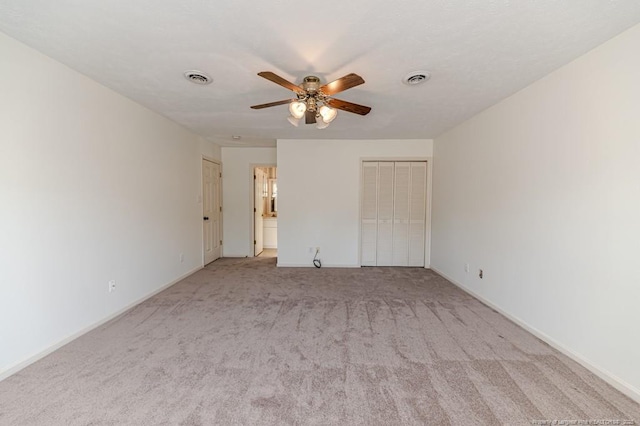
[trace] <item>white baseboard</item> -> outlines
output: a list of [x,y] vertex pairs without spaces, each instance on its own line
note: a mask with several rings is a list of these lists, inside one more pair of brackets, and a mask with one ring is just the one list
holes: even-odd
[[23,369],[46,356],[65,345],[85,334],[102,325],[130,309],[161,292],[203,268],[202,266],[198,266],[185,274],[168,283],[133,302],[121,309],[94,323],[63,339],[41,351],[1,371],[0,372],[0,381],[1,381]]
[[459,288],[501,314],[524,329],[548,344],[565,355],[577,362],[606,382],[635,401],[640,403],[640,390],[609,372],[597,366],[581,355],[573,351],[543,332],[529,325],[517,317],[512,315],[475,292],[435,268],[431,267],[430,269],[443,277]]
[[[315,267],[312,263],[306,264],[295,264],[281,263],[277,263],[277,267],[303,268],[315,268]],[[334,264],[322,264],[322,268],[359,268],[362,266],[358,265],[354,265]]]

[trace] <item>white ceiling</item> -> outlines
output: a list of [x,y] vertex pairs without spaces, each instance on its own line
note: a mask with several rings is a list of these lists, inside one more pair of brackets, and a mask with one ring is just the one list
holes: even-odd
[[[101,83],[221,145],[273,146],[276,139],[401,139],[432,138],[517,91],[640,21],[640,0],[410,0],[393,2],[386,0],[325,0],[317,3],[286,0],[207,1],[199,0],[0,0],[0,30]],[[291,98],[293,93],[256,75],[259,71],[272,71],[299,85],[304,75],[318,75],[325,83],[352,72],[362,75],[366,83],[335,96],[341,99],[373,107],[371,113],[364,117],[342,111],[328,129],[318,130],[312,125],[295,128],[287,122],[287,105],[252,111],[251,105]],[[401,78],[414,69],[432,72],[431,81],[419,86],[404,86]],[[209,86],[195,86],[183,77],[184,70],[200,69],[215,79]],[[241,135],[240,141],[232,141],[231,135]]]

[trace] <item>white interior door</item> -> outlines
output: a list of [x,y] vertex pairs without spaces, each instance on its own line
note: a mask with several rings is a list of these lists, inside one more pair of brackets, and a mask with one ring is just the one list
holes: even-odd
[[263,194],[266,176],[260,169],[254,169],[254,256],[258,256],[263,250],[263,211],[264,207],[263,198]]
[[220,165],[211,161],[203,160],[202,166],[203,186],[203,232],[204,264],[207,264],[219,258],[221,254],[221,214],[220,201],[221,197],[220,184]]

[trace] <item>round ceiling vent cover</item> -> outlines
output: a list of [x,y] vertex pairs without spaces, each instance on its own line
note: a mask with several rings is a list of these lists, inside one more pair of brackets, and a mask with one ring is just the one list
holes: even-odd
[[417,85],[425,82],[429,80],[431,76],[429,72],[425,71],[414,71],[407,74],[403,79],[403,83],[410,85]]
[[206,74],[200,71],[196,70],[190,70],[184,72],[185,78],[193,83],[201,85],[209,84],[214,80]]

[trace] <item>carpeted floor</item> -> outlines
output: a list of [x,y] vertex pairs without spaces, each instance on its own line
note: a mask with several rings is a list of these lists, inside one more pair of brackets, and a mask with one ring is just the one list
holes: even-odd
[[640,407],[594,375],[430,271],[417,268],[312,269],[276,268],[274,258],[222,259],[0,383],[0,425],[198,425],[202,424],[291,425],[367,425],[432,424],[436,425],[529,424],[545,420],[640,420]]

